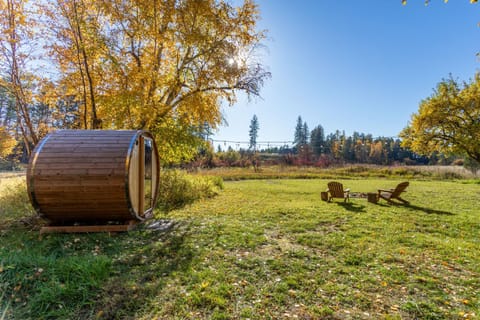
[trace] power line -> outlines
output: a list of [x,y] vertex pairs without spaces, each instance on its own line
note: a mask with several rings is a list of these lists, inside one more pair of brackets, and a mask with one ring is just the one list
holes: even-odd
[[[247,141],[242,141],[224,140],[220,140],[210,139],[212,142],[225,143],[245,144],[249,144],[251,142]],[[257,141],[257,144],[288,144],[293,143],[293,141]]]
[[[294,145],[294,141],[290,140],[284,140],[282,141],[257,141],[256,144],[257,147],[266,147],[266,148],[282,146],[292,146]],[[231,146],[232,145],[236,147],[236,149],[239,149],[240,147],[245,145],[247,146],[251,145],[249,141],[224,140],[213,139],[209,139],[212,143],[223,144],[225,147],[227,144]],[[372,137],[371,140],[372,142],[380,138],[383,139],[387,139],[396,140],[400,139],[397,137]]]
[[[268,149],[278,147],[289,147],[293,146],[293,141],[283,140],[285,141],[257,141],[256,144],[256,148],[260,149],[264,148]],[[219,145],[223,145],[225,148],[228,144],[229,147],[233,147],[237,150],[238,150],[242,147],[249,147],[251,142],[247,141],[224,140],[212,139],[208,139],[213,143],[215,143]]]

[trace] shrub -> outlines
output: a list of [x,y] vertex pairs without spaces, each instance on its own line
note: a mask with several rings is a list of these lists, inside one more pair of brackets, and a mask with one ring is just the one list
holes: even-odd
[[358,173],[364,173],[369,171],[369,168],[359,165],[355,166],[350,166],[344,169],[345,172],[348,173],[353,173],[351,174]]
[[464,164],[464,159],[457,159],[453,161],[452,164],[452,165],[457,166],[463,166]]
[[219,159],[223,162],[224,162],[226,166],[231,166],[236,162],[240,160],[241,156],[239,152],[232,150],[227,150],[229,151],[223,152],[218,154]]
[[464,177],[460,174],[455,172],[449,171],[443,171],[438,174],[438,175],[441,179],[448,180],[461,179]]
[[320,168],[326,168],[332,165],[333,161],[329,156],[322,154],[318,159],[314,166]]
[[180,208],[197,200],[205,198],[210,198],[216,196],[219,192],[224,187],[222,177],[202,176],[191,176],[180,170],[166,170],[161,173],[159,185],[159,191],[158,208],[166,212]]

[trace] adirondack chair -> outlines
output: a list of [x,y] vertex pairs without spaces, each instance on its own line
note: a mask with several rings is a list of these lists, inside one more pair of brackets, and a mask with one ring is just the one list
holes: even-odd
[[403,182],[399,184],[393,189],[387,190],[379,189],[378,192],[378,197],[383,199],[387,201],[392,204],[397,204],[396,202],[392,201],[392,199],[396,199],[406,204],[410,203],[400,197],[401,193],[406,192],[405,190],[408,186],[410,182]]
[[349,193],[350,189],[343,189],[343,184],[333,181],[327,184],[328,188],[327,191],[329,195],[328,201],[330,202],[333,198],[339,198],[344,199],[344,202],[349,201]]

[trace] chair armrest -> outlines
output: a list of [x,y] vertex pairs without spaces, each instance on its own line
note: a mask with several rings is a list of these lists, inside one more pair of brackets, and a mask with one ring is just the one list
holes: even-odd
[[378,189],[378,193],[383,192],[393,193],[393,191],[391,190]]

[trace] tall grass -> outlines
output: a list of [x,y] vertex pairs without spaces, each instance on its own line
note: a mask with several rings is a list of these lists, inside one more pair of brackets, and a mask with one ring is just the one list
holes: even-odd
[[[224,187],[222,178],[214,176],[193,176],[183,171],[177,170],[166,170],[162,171],[161,178],[159,182],[159,196],[157,206],[161,211],[166,212],[183,207],[200,199],[211,198],[217,195]],[[23,218],[36,214],[32,206],[31,206],[26,187],[25,177],[21,174],[14,174],[2,173],[0,176],[0,209],[1,219],[5,223],[12,222],[20,217]]]
[[5,226],[14,221],[20,218],[24,218],[36,214],[30,203],[26,187],[25,176],[9,175],[2,174],[0,177],[0,220],[3,224]]
[[364,178],[415,179],[438,180],[474,179],[476,177],[472,173],[462,168],[455,166],[387,166],[365,165],[349,165],[345,166],[327,168],[307,167],[285,166],[265,166],[256,171],[251,168],[219,168],[203,170],[199,170],[194,174],[202,176],[218,176],[227,181],[258,179],[351,179]]
[[443,166],[437,165],[439,166],[412,166],[411,168],[415,170],[420,170],[424,172],[428,172],[435,176],[442,177],[446,179],[452,178],[457,179],[457,178],[472,179],[479,178],[479,176],[473,173],[469,170],[464,167],[460,166]]
[[192,203],[197,200],[205,198],[213,198],[223,187],[223,181],[220,177],[204,176],[206,177],[199,176],[195,177],[179,170],[167,170],[162,172],[161,178],[159,184],[159,193],[158,208],[164,212],[168,212],[174,209],[177,209]]

